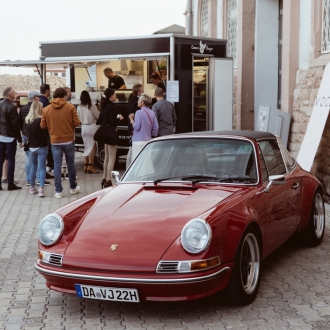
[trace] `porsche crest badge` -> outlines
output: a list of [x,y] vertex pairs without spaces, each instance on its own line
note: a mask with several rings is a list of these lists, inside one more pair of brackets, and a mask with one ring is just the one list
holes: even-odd
[[112,244],[110,247],[110,251],[112,252],[116,250],[118,246],[118,244]]

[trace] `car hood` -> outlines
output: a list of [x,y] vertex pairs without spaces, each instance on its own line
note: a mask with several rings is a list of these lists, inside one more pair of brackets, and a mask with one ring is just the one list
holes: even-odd
[[[148,187],[138,184],[122,184],[112,190],[105,196],[91,209],[67,248],[63,260],[63,266],[69,267],[119,272],[154,272],[157,264],[162,256],[180,234],[184,225],[190,220],[200,215],[216,205],[239,189],[210,189],[190,187],[176,187],[168,188],[153,186]],[[111,245],[118,245],[115,251],[110,250]]]

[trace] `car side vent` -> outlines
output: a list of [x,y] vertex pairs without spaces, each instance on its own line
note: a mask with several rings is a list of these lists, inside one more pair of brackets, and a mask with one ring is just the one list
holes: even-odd
[[58,265],[61,266],[62,264],[63,255],[51,253],[49,259],[49,263],[54,265]]
[[179,262],[173,261],[160,261],[157,266],[156,271],[158,273],[178,273],[178,266]]

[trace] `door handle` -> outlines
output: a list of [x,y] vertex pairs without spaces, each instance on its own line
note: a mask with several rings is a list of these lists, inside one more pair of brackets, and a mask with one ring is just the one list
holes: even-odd
[[292,187],[294,189],[296,189],[300,186],[299,183],[294,183]]

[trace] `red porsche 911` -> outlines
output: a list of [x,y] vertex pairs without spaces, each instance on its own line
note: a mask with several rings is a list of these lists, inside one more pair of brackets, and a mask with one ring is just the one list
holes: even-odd
[[38,228],[39,244],[38,259],[34,267],[45,277],[47,286],[51,289],[85,298],[133,302],[146,301],[182,301],[204,297],[221,291],[221,297],[233,304],[248,304],[256,297],[260,283],[262,260],[295,233],[303,244],[315,247],[322,242],[325,225],[325,217],[322,185],[315,177],[301,168],[275,135],[263,132],[243,131],[228,131],[179,134],[154,139],[145,146],[120,180],[118,172],[112,172],[113,187],[98,191],[68,204],[42,219]]

